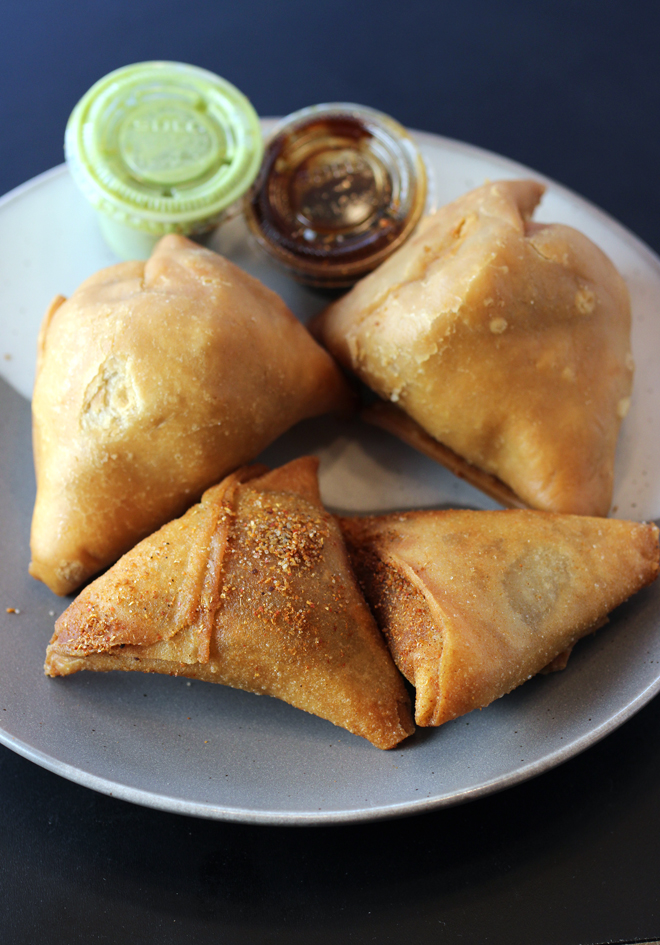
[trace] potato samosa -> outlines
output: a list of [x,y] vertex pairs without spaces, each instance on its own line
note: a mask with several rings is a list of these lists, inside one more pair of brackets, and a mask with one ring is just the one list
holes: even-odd
[[387,402],[366,410],[366,417],[393,431],[505,504],[587,515],[606,515],[611,504],[615,450],[620,424],[629,407],[633,373],[630,339],[630,304],[626,285],[608,258],[587,237],[566,225],[529,222],[545,188],[534,181],[502,181],[482,186],[424,219],[413,237],[387,261],[321,314],[313,329],[330,351]]
[[421,726],[435,726],[489,703],[505,694],[565,654],[577,640],[604,623],[610,611],[658,576],[658,530],[656,526],[608,519],[524,510],[492,511],[447,510],[415,512],[340,520],[355,569],[397,664],[416,689],[415,720]]
[[31,573],[59,594],[67,594],[168,520],[179,515],[228,472],[249,461],[300,419],[347,406],[351,399],[338,368],[276,294],[224,258],[178,235],[164,236],[147,262],[124,262],[101,271],[85,281],[67,301],[59,297],[48,312],[40,334],[38,367],[33,402],[33,433],[37,488],[31,539],[32,554]]
[[307,457],[269,473],[259,466],[241,469],[205,493],[200,503],[138,544],[110,569],[85,588],[58,620],[47,654],[46,673],[54,677],[82,670],[129,670],[181,675],[274,696],[365,737],[379,748],[391,748],[414,730],[407,691],[357,584],[338,525],[321,504],[316,476],[317,460]]

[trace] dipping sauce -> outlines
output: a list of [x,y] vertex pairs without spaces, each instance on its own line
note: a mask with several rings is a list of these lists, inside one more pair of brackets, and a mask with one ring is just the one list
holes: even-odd
[[401,125],[388,116],[364,106],[342,103],[313,106],[292,114],[279,125],[267,146],[261,169],[245,201],[245,212],[249,227],[261,246],[301,282],[322,287],[348,287],[374,268],[407,239],[421,216],[426,197],[426,176],[424,164],[415,142]]
[[258,117],[247,98],[232,84],[210,72],[184,63],[153,61],[126,66],[103,77],[82,97],[70,116],[65,135],[65,152],[68,166],[77,185],[95,209],[106,241],[121,259],[147,258],[159,237],[172,232],[193,236],[206,232],[220,221],[228,207],[243,196],[256,176],[264,152]]

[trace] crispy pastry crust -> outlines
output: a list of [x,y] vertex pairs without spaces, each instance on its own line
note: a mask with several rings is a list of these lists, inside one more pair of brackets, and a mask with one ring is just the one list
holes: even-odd
[[321,505],[316,477],[317,461],[306,457],[270,473],[260,466],[240,470],[206,492],[201,502],[132,549],[116,565],[86,588],[58,620],[47,653],[45,672],[53,677],[83,670],[132,670],[188,676],[274,696],[367,738],[379,748],[391,748],[414,731],[407,692],[356,582],[338,525]]
[[659,555],[657,526],[609,519],[563,515],[526,510],[484,511],[451,510],[414,512],[359,519],[341,518],[340,523],[357,573],[398,667],[416,688],[416,724],[437,725],[491,702],[542,670],[561,668],[574,642],[604,623],[610,611],[657,577]]
[[[330,351],[384,399],[398,405],[431,438],[448,448],[463,465],[463,476],[481,487],[471,474],[475,469],[504,483],[522,505],[552,511],[606,516],[611,503],[615,449],[620,423],[630,403],[633,369],[630,345],[630,303],[625,283],[607,257],[581,233],[564,225],[530,223],[530,218],[545,188],[534,181],[503,181],[482,186],[423,220],[414,236],[386,262],[323,312],[312,328]],[[401,434],[396,418],[384,411],[377,420]]]
[[31,573],[59,594],[69,593],[160,525],[183,512],[227,472],[251,460],[274,439],[302,418],[347,407],[351,398],[338,368],[275,294],[221,256],[173,234],[161,239],[149,261],[122,263],[94,274],[67,301],[58,296],[46,314],[39,339],[38,370],[33,401],[33,434],[37,489],[31,536]]

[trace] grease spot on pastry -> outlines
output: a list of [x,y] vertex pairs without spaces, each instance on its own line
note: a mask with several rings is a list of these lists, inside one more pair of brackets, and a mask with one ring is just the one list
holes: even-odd
[[532,628],[538,629],[546,617],[553,611],[562,592],[571,582],[567,556],[555,548],[547,545],[540,545],[523,553],[508,568],[502,583],[510,607]]
[[500,334],[504,332],[508,326],[508,323],[506,319],[502,317],[493,317],[490,322],[490,331],[495,334]]

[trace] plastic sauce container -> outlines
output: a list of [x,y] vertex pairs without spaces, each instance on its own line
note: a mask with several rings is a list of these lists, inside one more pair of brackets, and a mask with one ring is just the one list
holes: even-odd
[[346,102],[311,106],[288,116],[277,126],[268,144],[260,172],[245,201],[245,214],[249,226],[258,243],[300,282],[321,287],[343,287],[351,285],[378,265],[407,239],[421,216],[426,198],[426,174],[422,156],[408,132],[393,118],[372,109]]
[[172,232],[193,236],[202,234],[219,223],[228,207],[239,199],[251,185],[262,161],[263,147],[258,117],[248,99],[229,82],[203,69],[181,63],[156,61],[135,64],[116,70],[95,83],[74,108],[65,132],[65,153],[72,177],[98,214],[101,229],[111,249],[122,259],[147,258],[159,237]]

